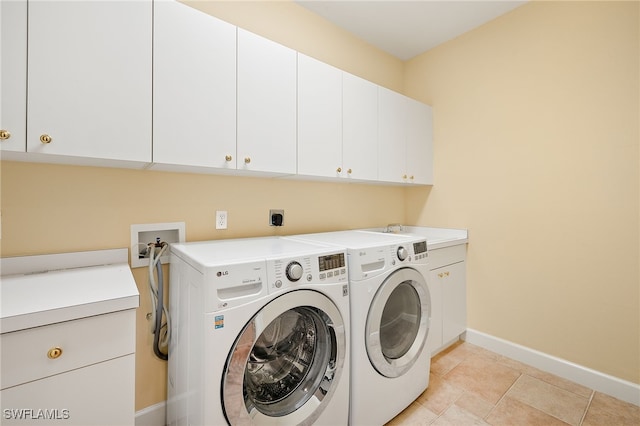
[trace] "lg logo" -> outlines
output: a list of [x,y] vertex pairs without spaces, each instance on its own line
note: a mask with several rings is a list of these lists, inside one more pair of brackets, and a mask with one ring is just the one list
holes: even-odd
[[218,271],[216,275],[217,275],[217,277],[227,276],[229,273],[229,271]]

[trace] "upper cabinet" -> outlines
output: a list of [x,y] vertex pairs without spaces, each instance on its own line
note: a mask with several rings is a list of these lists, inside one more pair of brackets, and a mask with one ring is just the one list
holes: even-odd
[[409,183],[428,185],[433,185],[433,111],[431,106],[424,104],[413,99],[407,98],[407,116],[406,173],[409,179]]
[[70,1],[39,0],[28,2],[28,44],[27,150],[31,152],[76,157],[143,162],[151,161],[152,0],[141,0],[133,2],[111,1]]
[[0,68],[0,151],[11,151],[26,152],[26,98],[27,52],[27,0],[0,2]]
[[272,41],[238,28],[237,77],[237,152],[238,170],[287,174],[296,174],[296,119],[297,63],[295,51]]
[[339,177],[347,174],[343,171],[342,150],[342,71],[322,62],[302,54],[298,53],[298,110],[297,114],[298,124],[297,129],[298,141],[298,174],[306,176],[327,177]]
[[379,119],[378,123],[379,139],[379,180],[387,182],[417,184],[433,184],[432,155],[432,114],[431,107],[382,87],[379,90]]
[[400,184],[433,184],[432,112],[430,107],[216,18],[175,0],[97,1],[18,0],[0,2],[1,39],[0,144],[4,159],[131,167],[150,166],[156,169],[250,174]]
[[366,80],[347,73],[343,73],[343,170],[349,178],[361,180],[376,180],[378,176],[378,131],[377,127],[378,117],[378,86]]
[[407,135],[407,98],[400,94],[381,87],[379,90],[379,118],[378,122],[379,150],[379,177],[382,181],[401,183],[407,182],[406,160],[407,156],[407,149],[406,145]]
[[224,169],[236,169],[236,27],[211,16],[174,1],[156,1],[154,6],[153,103],[153,162],[157,164],[210,167]]

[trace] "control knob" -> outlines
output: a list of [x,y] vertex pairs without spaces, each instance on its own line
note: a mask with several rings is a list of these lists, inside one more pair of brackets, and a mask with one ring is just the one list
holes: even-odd
[[299,280],[302,277],[303,273],[303,269],[300,263],[294,261],[294,262],[289,263],[286,268],[286,275],[289,280],[294,282]]
[[398,258],[400,261],[404,261],[408,256],[408,252],[407,249],[401,246],[397,249],[397,254]]

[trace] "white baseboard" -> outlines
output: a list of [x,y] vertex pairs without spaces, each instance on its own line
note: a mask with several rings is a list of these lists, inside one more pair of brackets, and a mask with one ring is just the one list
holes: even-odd
[[165,426],[166,422],[166,416],[165,412],[166,406],[166,402],[163,401],[154,405],[145,408],[135,413],[135,426]]
[[640,385],[617,378],[542,352],[468,328],[463,336],[463,340],[496,353],[524,363],[566,379],[630,403],[640,406]]

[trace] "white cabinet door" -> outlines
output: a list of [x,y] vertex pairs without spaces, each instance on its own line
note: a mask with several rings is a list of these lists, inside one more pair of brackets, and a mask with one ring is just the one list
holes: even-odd
[[[29,2],[28,17],[28,110],[27,151],[32,152],[80,157],[151,162],[151,152],[152,4],[151,0],[127,1],[73,1],[35,0]],[[43,134],[50,137],[50,143],[41,143]]]
[[69,372],[51,376],[0,391],[0,398],[3,416],[3,425],[18,425],[33,424],[70,426],[75,425],[135,425],[135,355],[132,354],[96,364],[73,370]]
[[466,298],[466,266],[465,262],[460,262],[444,267],[442,272],[444,276],[442,288],[443,302],[443,314],[442,333],[443,343],[447,343],[456,338],[466,330]]
[[0,136],[0,150],[26,152],[26,111],[27,91],[26,87],[27,79],[27,0],[22,0],[0,2],[0,63],[1,67],[0,74],[0,128],[3,132]]
[[432,115],[431,107],[415,100],[384,88],[380,88],[379,99],[379,181],[414,184],[433,184]]
[[334,177],[341,176],[342,162],[342,71],[320,61],[298,53],[298,153],[298,174],[303,175],[327,177]]
[[432,107],[407,97],[407,161],[406,159],[407,168],[406,172],[410,183],[433,185],[433,120]]
[[407,135],[407,111],[408,105],[406,97],[398,93],[385,88],[379,87],[379,110],[378,125],[379,147],[379,164],[378,177],[380,181],[402,183],[407,181],[406,159],[407,155],[406,149]]
[[376,180],[378,167],[378,131],[377,127],[378,113],[378,86],[370,82],[347,73],[343,73],[343,171],[349,179]]
[[176,1],[156,0],[154,5],[153,106],[153,162],[158,163],[236,169],[236,27]]
[[242,29],[238,28],[237,113],[237,153],[239,170],[292,174],[296,173],[296,51]]
[[437,269],[431,271],[428,284],[430,293],[431,305],[431,310],[430,327],[426,345],[430,353],[433,355],[442,349],[443,341],[442,327],[443,321],[443,308],[442,297],[443,299],[442,281],[437,275],[441,272]]

